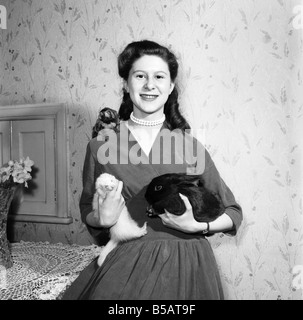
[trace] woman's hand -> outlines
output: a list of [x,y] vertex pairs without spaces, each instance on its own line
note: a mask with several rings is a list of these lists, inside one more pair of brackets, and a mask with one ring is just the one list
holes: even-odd
[[165,210],[165,213],[158,216],[162,219],[163,224],[168,227],[182,231],[186,233],[193,233],[200,232],[206,229],[207,228],[207,224],[203,222],[198,222],[194,219],[192,207],[187,197],[181,194],[179,194],[182,199],[183,200],[186,207],[186,209],[185,213],[179,216],[177,215],[172,214]]
[[103,227],[108,228],[114,225],[117,221],[122,211],[125,207],[125,202],[124,198],[121,193],[123,186],[123,182],[119,180],[117,187],[107,193],[106,197],[103,202],[99,200],[98,210],[92,212],[86,217],[87,222],[90,226],[97,227]]

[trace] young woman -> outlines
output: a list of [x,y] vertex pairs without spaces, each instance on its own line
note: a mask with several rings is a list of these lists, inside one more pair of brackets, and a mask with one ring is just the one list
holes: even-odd
[[[175,138],[180,136],[184,140],[186,130],[191,128],[179,111],[178,94],[175,83],[178,71],[178,65],[175,55],[165,47],[151,41],[145,40],[130,43],[119,56],[118,61],[119,74],[124,80],[123,100],[119,110],[120,121],[120,129],[117,133],[117,138],[102,141],[96,137],[88,143],[83,172],[83,191],[80,202],[81,215],[89,230],[96,238],[106,235],[109,228],[115,224],[125,204],[133,219],[141,226],[147,221],[148,229],[147,235],[141,238],[122,243],[108,255],[102,266],[98,267],[96,260],[87,267],[67,290],[63,299],[143,299],[147,300],[160,299],[200,299],[224,299],[219,273],[213,252],[205,236],[218,232],[224,232],[234,236],[242,220],[242,212],[231,191],[221,178],[208,152],[195,139],[195,146],[199,145],[197,157],[202,159],[193,163],[185,159],[183,149],[173,144],[164,143],[166,137],[173,132]],[[186,173],[190,169],[191,174],[199,175],[206,188],[218,194],[221,198],[226,209],[220,217],[210,223],[197,222],[194,218],[191,206],[187,198],[183,197],[187,210],[182,216],[176,216],[167,212],[158,218],[149,218],[146,214],[147,203],[144,196],[146,187],[154,177],[167,173]],[[120,182],[115,190],[110,192],[99,210],[99,216],[92,212],[92,202],[96,178],[103,172],[113,174]],[[102,148],[105,143],[118,155],[104,162],[106,156]],[[165,161],[167,153],[171,161]]]

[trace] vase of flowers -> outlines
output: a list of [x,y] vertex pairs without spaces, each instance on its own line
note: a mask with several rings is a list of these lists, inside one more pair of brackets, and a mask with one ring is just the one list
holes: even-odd
[[29,187],[27,181],[32,178],[31,173],[34,162],[27,157],[27,159],[21,158],[19,162],[17,161],[10,160],[7,165],[3,166],[0,170],[0,264],[6,268],[10,268],[13,264],[9,248],[9,244],[7,238],[7,218],[11,202],[12,202],[16,189],[18,185],[23,185],[23,183],[25,187]]

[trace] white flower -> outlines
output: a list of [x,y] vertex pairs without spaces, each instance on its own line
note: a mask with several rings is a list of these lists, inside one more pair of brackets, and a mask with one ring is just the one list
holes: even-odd
[[31,167],[33,166],[34,162],[27,157],[24,161],[24,169],[29,172],[33,171],[32,170]]
[[10,187],[15,184],[23,184],[23,182],[26,187],[28,187],[27,181],[31,179],[32,178],[31,174],[28,173],[32,171],[32,167],[35,163],[27,157],[26,159],[22,158],[21,158],[19,162],[11,160],[8,162],[8,166],[5,166],[0,169],[0,186],[3,186]]

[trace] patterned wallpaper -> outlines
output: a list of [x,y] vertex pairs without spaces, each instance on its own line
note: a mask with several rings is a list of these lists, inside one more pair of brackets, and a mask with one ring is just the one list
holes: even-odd
[[182,110],[194,128],[204,129],[204,141],[224,179],[233,191],[244,212],[244,221],[237,237],[215,235],[210,240],[217,258],[227,299],[303,299],[303,291],[294,285],[293,267],[303,267],[302,247],[303,243],[302,173],[303,101],[303,29],[293,22],[298,21],[298,14],[293,8],[303,4],[298,0],[190,0],[136,0],[132,1],[120,0],[0,0],[8,12],[7,30],[0,30],[0,105],[8,105],[41,102],[66,102],[68,114],[70,172],[69,177],[69,210],[75,222],[68,226],[20,223],[15,226],[15,239],[87,244],[92,241],[80,219],[78,204],[81,191],[81,174],[86,146],[99,109],[107,105],[117,110],[121,96],[121,81],[117,75],[116,56],[130,41],[148,38],[172,47],[179,59],[181,67],[178,83],[181,93]]

